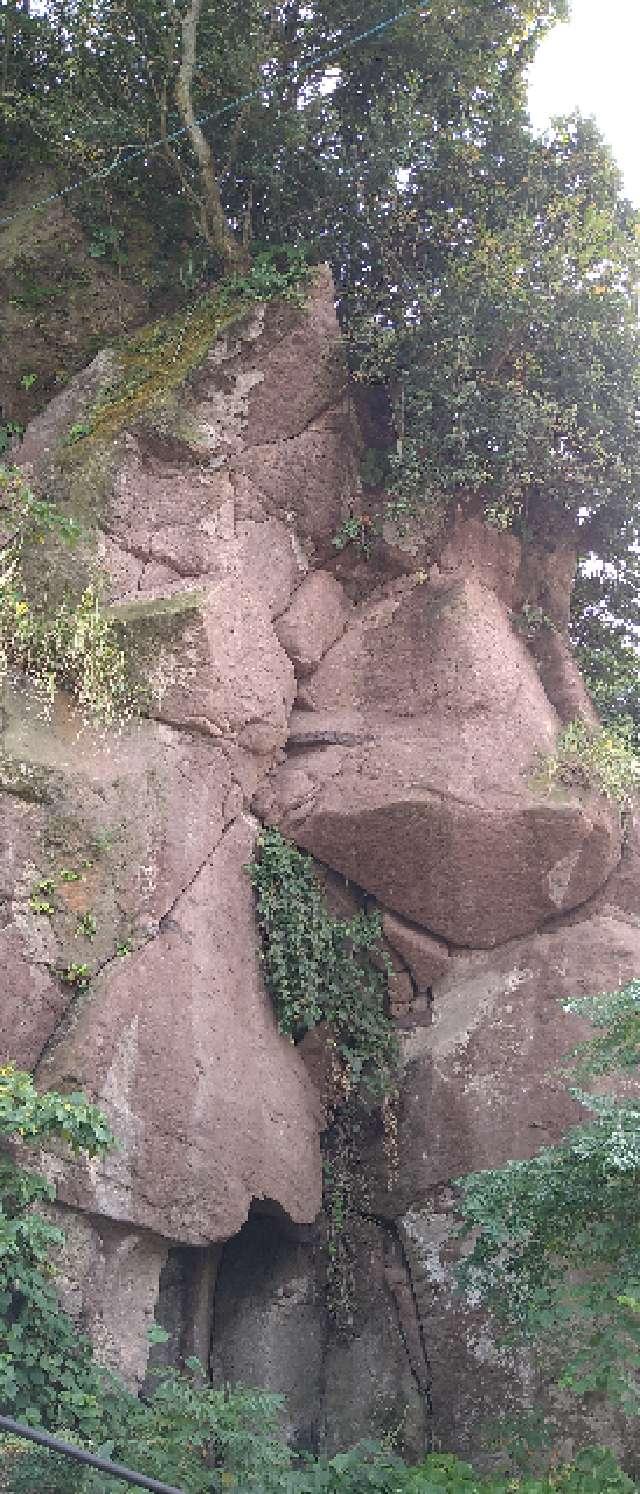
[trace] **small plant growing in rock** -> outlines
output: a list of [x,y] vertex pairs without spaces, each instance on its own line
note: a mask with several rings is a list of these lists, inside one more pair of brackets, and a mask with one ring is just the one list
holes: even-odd
[[557,787],[594,790],[629,811],[640,791],[640,759],[629,744],[627,736],[619,731],[596,729],[579,719],[570,723],[560,736],[555,753],[541,759],[533,780],[535,785],[550,789]]
[[88,989],[91,977],[90,967],[86,963],[78,962],[72,962],[60,971],[60,978],[64,984],[72,987],[79,991],[83,991]]
[[553,630],[555,625],[551,619],[540,606],[525,601],[519,612],[513,613],[513,624],[516,629],[530,639],[537,636],[546,629]]
[[92,941],[97,932],[97,921],[94,914],[90,911],[85,911],[78,919],[76,929],[76,937],[82,937]]
[[48,900],[37,895],[32,894],[29,899],[29,908],[38,916],[52,917],[55,911],[54,905]]
[[351,544],[357,545],[366,557],[370,556],[373,544],[379,533],[379,527],[374,519],[368,513],[359,513],[351,515],[343,521],[333,537],[332,544],[337,551],[341,551]]
[[53,916],[55,909],[52,899],[55,891],[55,884],[51,878],[43,878],[32,888],[29,900],[29,906],[36,915],[49,917]]
[[11,667],[24,672],[33,682],[44,704],[50,707],[58,688],[69,690],[89,722],[106,727],[135,714],[138,707],[137,693],[131,682],[116,628],[101,608],[96,593],[87,587],[78,600],[65,600],[50,612],[30,600],[23,577],[22,564],[24,552],[53,533],[65,543],[74,544],[79,533],[77,524],[48,503],[35,497],[17,473],[0,467],[0,506],[11,537],[0,552],[0,683]]

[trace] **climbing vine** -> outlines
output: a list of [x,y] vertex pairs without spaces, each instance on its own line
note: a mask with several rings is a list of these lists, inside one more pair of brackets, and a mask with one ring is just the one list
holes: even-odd
[[249,868],[256,899],[266,983],[273,1000],[281,1031],[297,1042],[313,1028],[324,1023],[331,1064],[332,1097],[330,1123],[324,1137],[324,1196],[327,1231],[328,1300],[336,1323],[344,1327],[350,1323],[354,1290],[354,1232],[367,1204],[365,1175],[359,1161],[363,1129],[373,1112],[381,1106],[389,1134],[394,1137],[392,1105],[396,1086],[397,1044],[387,1008],[388,969],[381,947],[382,930],[379,915],[360,912],[348,921],[331,916],[311,858],[305,855],[274,830],[265,830],[258,840],[258,855]]

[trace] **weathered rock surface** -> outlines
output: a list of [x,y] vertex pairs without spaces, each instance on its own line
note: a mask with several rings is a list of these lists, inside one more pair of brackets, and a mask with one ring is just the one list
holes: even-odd
[[332,1453],[356,1441],[387,1435],[409,1456],[420,1456],[428,1433],[429,1407],[426,1361],[401,1250],[392,1233],[368,1224],[361,1226],[359,1242],[359,1280],[352,1332],[346,1337],[333,1333],[326,1318],[322,1257],[317,1243],[292,1240],[271,1219],[255,1217],[223,1252],[217,1283],[212,1349],[214,1376],[221,1381],[257,1384],[286,1396],[284,1426],[294,1445]]
[[455,945],[488,947],[541,926],[545,921],[588,900],[601,888],[620,857],[619,814],[599,798],[549,797],[532,783],[538,754],[553,749],[559,722],[542,688],[528,649],[510,628],[506,612],[493,594],[473,580],[433,586],[402,582],[367,607],[328,653],[298,695],[306,714],[297,718],[295,758],[281,767],[257,795],[258,812],[324,861],[375,895],[387,907]]
[[255,829],[247,820],[238,819],[161,922],[159,933],[135,954],[106,968],[37,1073],[41,1083],[54,1087],[83,1084],[104,1107],[121,1147],[91,1168],[66,1163],[57,1189],[63,1202],[198,1246],[228,1238],[242,1226],[254,1198],[276,1203],[295,1222],[311,1222],[320,1208],[319,1107],[316,1093],[293,1046],[280,1036],[262,983],[256,945],[251,891],[244,868],[252,853]]
[[301,676],[308,674],[318,665],[326,652],[345,630],[351,615],[352,607],[340,583],[327,572],[320,570],[311,573],[300,586],[287,610],[280,618],[276,627],[277,635],[293,664],[297,674]]
[[511,1158],[528,1156],[563,1135],[580,1117],[579,1107],[570,1099],[558,1067],[561,1060],[586,1033],[589,1025],[563,1011],[562,1000],[617,989],[640,971],[640,929],[612,912],[506,944],[496,951],[454,956],[443,979],[435,986],[432,1025],[404,1035],[403,1046],[406,1066],[400,1147],[403,1163],[400,1190],[408,1207],[423,1203],[433,1189],[467,1172],[500,1165]]
[[409,969],[416,988],[421,991],[429,989],[444,976],[449,967],[450,954],[446,944],[431,937],[422,930],[391,913],[385,913],[383,919],[383,931],[386,940],[401,957]]
[[[137,353],[105,352],[32,424],[20,453],[28,473],[85,522],[85,538],[72,554],[47,555],[47,588],[103,582],[124,642],[152,687],[150,719],[110,736],[90,731],[61,696],[48,723],[23,684],[4,688],[0,766],[0,953],[5,975],[0,1020],[2,1054],[34,1069],[39,1085],[82,1087],[105,1108],[121,1147],[92,1167],[50,1157],[68,1237],[62,1286],[65,1305],[93,1337],[102,1358],[139,1386],[151,1366],[209,1356],[214,1379],[245,1380],[288,1395],[287,1432],[298,1445],[332,1450],[361,1438],[397,1433],[407,1454],[419,1455],[428,1439],[477,1457],[495,1402],[518,1409],[532,1392],[528,1363],[502,1355],[476,1309],[453,1299],[451,1283],[452,1178],[552,1144],[579,1115],[556,1068],[583,1028],[562,1012],[562,998],[616,987],[640,971],[640,841],[633,831],[622,853],[619,812],[596,794],[548,794],[535,780],[536,765],[571,716],[594,717],[566,638],[574,557],[565,546],[532,546],[457,513],[445,534],[384,535],[373,560],[334,551],[330,540],[347,513],[358,509],[356,438],[345,393],[330,277],[318,275],[307,307],[255,307],[198,342],[193,318],[148,385]],[[296,1049],[279,1035],[262,977],[247,865],[256,839],[249,804],[319,859],[329,907],[339,918],[378,905],[391,969],[389,999],[404,1051],[395,1174],[374,1123],[362,1146],[370,1199],[354,1240],[356,1288],[351,1331],[341,1338],[328,1323],[324,1261],[313,1224],[322,1203],[319,1135],[336,1094],[321,1028]],[[146,1331],[154,1314],[171,1335],[149,1358]],[[198,356],[176,368],[192,333]],[[611,1432],[592,1419],[588,1441]],[[70,974],[86,963],[88,987]]]
[[64,1231],[65,1244],[57,1265],[57,1281],[63,1308],[93,1341],[101,1363],[113,1370],[133,1389],[138,1390],[144,1378],[148,1355],[148,1331],[153,1325],[162,1269],[167,1260],[169,1248],[166,1240],[147,1232],[56,1205],[52,1211],[53,1223]]
[[152,694],[151,713],[171,725],[209,735],[219,742],[235,745],[261,758],[284,746],[295,689],[293,666],[277,640],[266,604],[234,578],[226,578],[202,593],[177,593],[167,599],[122,607],[115,614],[125,629],[128,640],[146,662]]

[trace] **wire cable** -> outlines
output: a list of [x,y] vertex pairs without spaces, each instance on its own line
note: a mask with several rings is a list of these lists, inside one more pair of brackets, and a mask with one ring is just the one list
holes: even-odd
[[[0,228],[30,213],[39,211],[64,198],[112,175],[125,164],[140,156],[144,157],[188,134],[188,126],[182,126],[169,134],[146,145],[120,146],[110,165],[12,214],[0,218]],[[305,76],[342,55],[346,51],[376,36],[384,33],[402,20],[420,12],[426,13],[425,0],[406,6],[395,14],[360,33],[338,44],[327,52],[313,59],[305,71]],[[200,125],[217,119],[274,90],[273,84],[270,90],[262,86],[241,95],[215,111],[199,116],[196,122]]]

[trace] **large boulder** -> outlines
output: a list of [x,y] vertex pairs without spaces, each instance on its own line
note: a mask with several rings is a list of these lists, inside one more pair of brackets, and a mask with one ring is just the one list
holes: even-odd
[[157,931],[160,922],[209,857],[258,778],[254,757],[234,747],[150,721],[130,725],[111,735],[92,729],[61,695],[49,717],[30,689],[18,684],[3,690],[4,727],[0,757],[0,896],[2,900],[3,998],[0,1007],[1,1053],[30,1068],[38,1059],[77,992],[81,968],[91,977],[116,957],[118,949],[136,949]]
[[597,795],[549,795],[534,782],[539,755],[553,751],[559,721],[544,692],[530,654],[496,595],[474,580],[458,579],[427,585],[415,578],[392,585],[380,599],[366,606],[301,688],[293,735],[296,752],[259,791],[256,804],[260,813],[324,862],[346,875],[392,910],[456,946],[489,947],[542,926],[549,919],[588,900],[600,889],[620,858],[620,824],[617,810]]
[[529,1156],[543,1146],[555,1143],[580,1117],[580,1109],[568,1094],[560,1067],[561,1060],[590,1029],[583,1020],[563,1012],[563,1000],[617,989],[640,971],[640,928],[615,909],[509,943],[497,950],[454,955],[443,978],[434,988],[432,1025],[403,1034],[404,1073],[400,1150],[403,1160],[399,1189],[403,1203],[412,1207],[432,1197],[434,1189],[467,1172],[499,1166],[512,1158]]
[[277,1030],[274,1014],[262,983],[250,885],[245,868],[253,849],[255,825],[240,817],[162,921],[157,935],[135,954],[107,965],[38,1070],[38,1082],[47,1087],[83,1086],[108,1114],[120,1146],[96,1166],[52,1162],[63,1202],[196,1246],[226,1239],[242,1227],[253,1199],[266,1200],[298,1224],[313,1221],[321,1204],[320,1109],[317,1094],[295,1049]]

